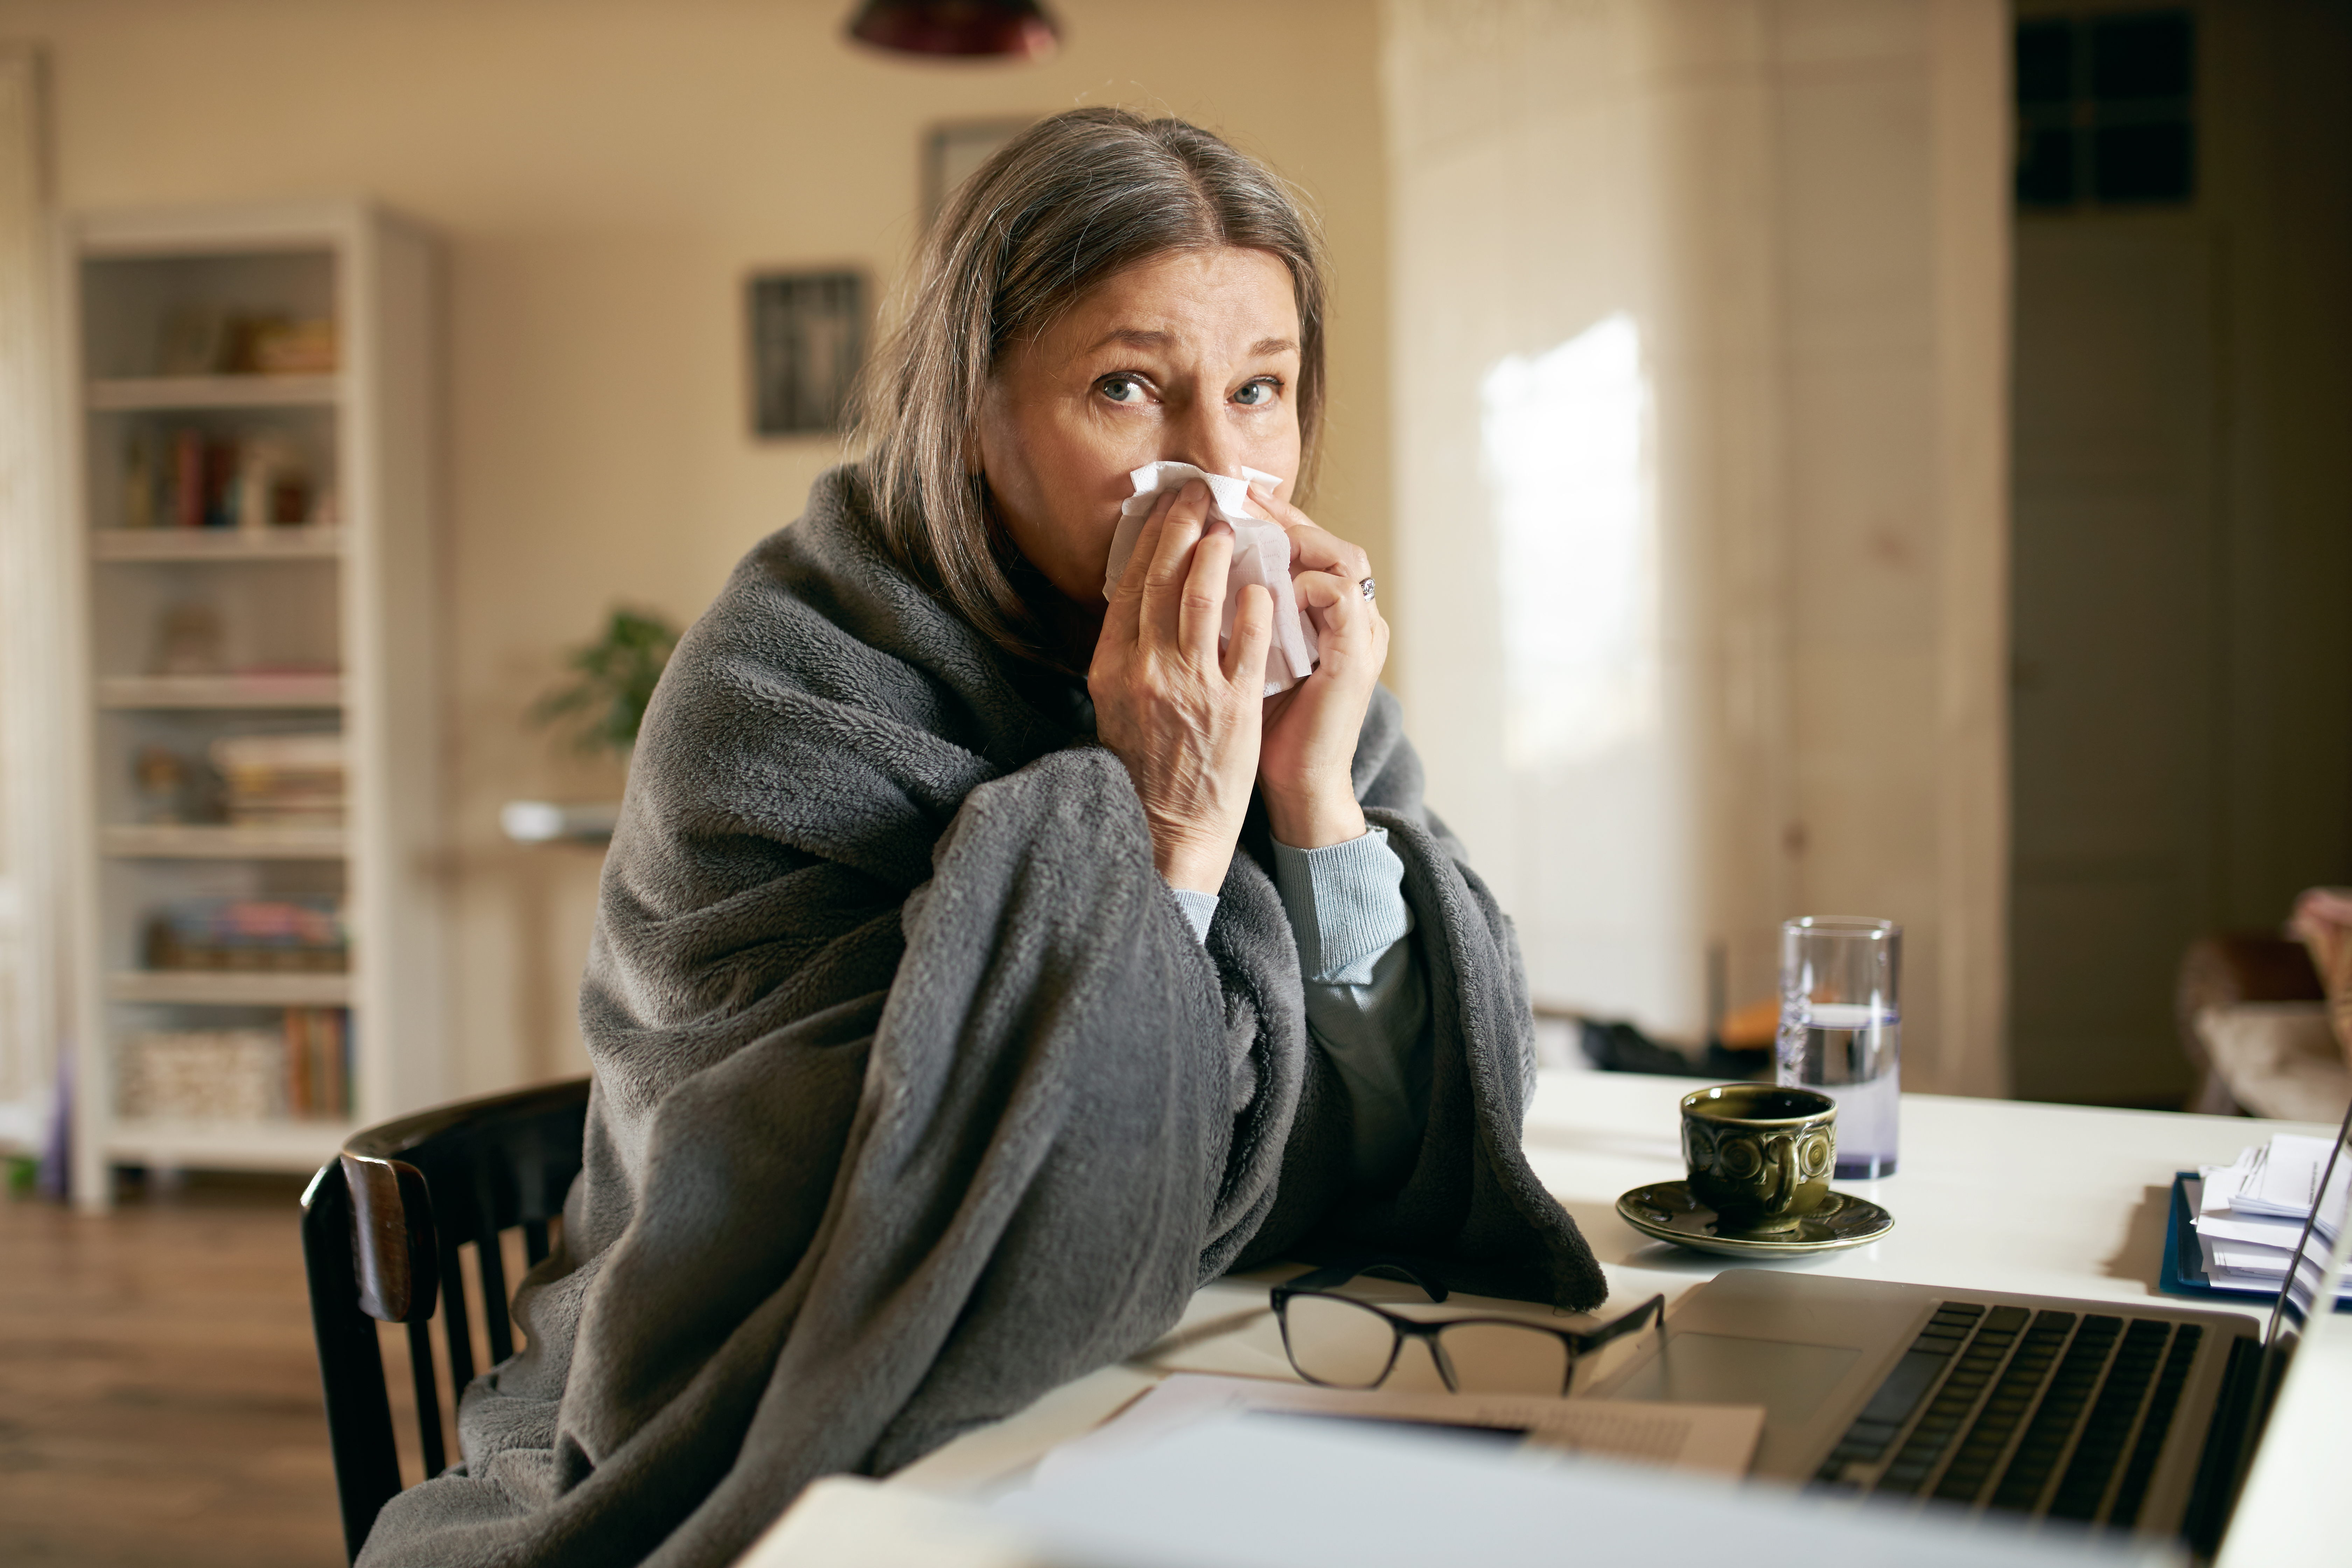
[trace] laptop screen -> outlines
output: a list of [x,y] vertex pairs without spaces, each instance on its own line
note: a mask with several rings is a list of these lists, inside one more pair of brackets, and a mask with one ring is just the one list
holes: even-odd
[[[2276,1545],[2288,1544],[2294,1560],[2312,1560],[2312,1542],[2334,1537],[2341,1531],[2334,1502],[2339,1416],[2332,1389],[2315,1400],[2303,1383],[2285,1390],[2291,1362],[2319,1357],[2316,1372],[2340,1378],[2352,1365],[2342,1362],[2344,1322],[2330,1320],[2337,1305],[2352,1241],[2352,1111],[2347,1116],[2313,1186],[2314,1203],[2265,1331],[2259,1378],[2244,1415],[2240,1418],[2236,1458],[2210,1479],[2221,1487],[2211,1521],[2229,1521],[2227,1558],[2239,1563],[2279,1560]],[[2210,1553],[2219,1542],[2193,1528],[2189,1532],[2200,1551]],[[2272,1431],[2273,1413],[2283,1415],[2284,1430]],[[2341,1369],[2329,1374],[2331,1360]]]

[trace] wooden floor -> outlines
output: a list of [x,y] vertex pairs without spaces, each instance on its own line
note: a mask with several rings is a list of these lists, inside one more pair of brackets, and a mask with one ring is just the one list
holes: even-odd
[[200,1178],[173,1194],[131,1196],[109,1215],[83,1215],[41,1201],[0,1199],[0,1564],[110,1568],[141,1565],[332,1568],[343,1560],[298,1237],[299,1183],[272,1178]]

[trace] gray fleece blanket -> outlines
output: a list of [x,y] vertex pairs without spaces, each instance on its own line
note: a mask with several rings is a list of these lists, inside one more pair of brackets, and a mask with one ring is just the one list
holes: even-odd
[[724,1564],[821,1474],[885,1472],[1162,1334],[1199,1285],[1238,1265],[1375,1247],[1438,1259],[1458,1284],[1591,1309],[1606,1288],[1574,1225],[1536,1183],[1518,1151],[1532,1026],[1512,930],[1422,797],[1422,773],[1384,690],[1366,721],[1354,773],[1360,798],[1404,862],[1436,1032],[1430,1115],[1419,1156],[1394,1192],[1349,1193],[1345,1090],[1307,1037],[1298,956],[1272,879],[1264,816],[1253,815],[1204,949],[1155,870],[1144,817],[1121,763],[1096,742],[1082,684],[1016,665],[943,609],[879,549],[854,468],[823,478],[804,518],[759,544],[679,647],[649,710],[604,877],[581,1015],[595,1071],[583,1173],[569,1197],[561,1246],[519,1294],[528,1349],[471,1386],[460,1408],[462,1463],[390,1503],[361,1558],[364,1564]]

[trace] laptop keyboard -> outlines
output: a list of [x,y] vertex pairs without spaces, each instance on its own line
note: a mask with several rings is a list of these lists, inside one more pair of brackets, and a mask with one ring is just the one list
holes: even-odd
[[2159,1321],[1950,1301],[1941,1305],[1823,1462],[1815,1480],[1829,1487],[1889,1495],[1931,1496],[1950,1502],[2129,1526],[2136,1521],[2179,1405],[2202,1330]]

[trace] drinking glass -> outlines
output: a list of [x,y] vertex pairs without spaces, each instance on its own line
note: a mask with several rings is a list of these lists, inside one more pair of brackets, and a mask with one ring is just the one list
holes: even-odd
[[1841,917],[1806,917],[1786,921],[1781,927],[1780,1008],[1776,1053],[1776,1082],[1821,1090],[1838,1101],[1835,1177],[1851,1180],[1893,1175],[1896,1169],[1898,1132],[1901,927],[1885,920]]

